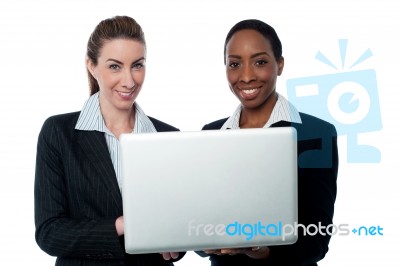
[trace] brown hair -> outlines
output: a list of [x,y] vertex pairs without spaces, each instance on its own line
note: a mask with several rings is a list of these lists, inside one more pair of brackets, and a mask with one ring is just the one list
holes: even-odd
[[[111,18],[101,21],[96,27],[92,33],[88,41],[86,54],[88,59],[95,65],[99,64],[98,63],[98,57],[100,56],[100,52],[105,42],[116,39],[129,39],[138,41],[145,44],[145,39],[144,34],[141,27],[133,18],[126,16],[116,16]],[[99,86],[97,81],[91,74],[87,69],[90,91],[90,95],[92,95],[99,91]]]

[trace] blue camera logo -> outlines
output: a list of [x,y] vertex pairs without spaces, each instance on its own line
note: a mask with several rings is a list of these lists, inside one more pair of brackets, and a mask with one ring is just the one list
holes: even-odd
[[[338,135],[347,135],[347,161],[350,163],[378,163],[381,159],[381,154],[379,149],[373,146],[359,144],[357,140],[357,134],[361,133],[377,131],[381,129],[382,125],[379,102],[377,82],[375,70],[371,69],[366,70],[352,71],[330,74],[297,78],[287,80],[287,91],[288,99],[302,112],[308,113],[330,122],[335,125]],[[348,39],[339,39],[339,45],[342,63],[342,69],[344,69]],[[372,56],[372,50],[368,49],[347,69],[350,69]],[[329,59],[320,52],[317,52],[316,59],[331,67],[338,69]]]

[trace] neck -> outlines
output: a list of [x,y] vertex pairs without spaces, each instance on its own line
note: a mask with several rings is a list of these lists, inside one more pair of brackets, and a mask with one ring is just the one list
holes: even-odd
[[262,128],[268,121],[270,117],[278,98],[277,92],[273,92],[267,100],[261,105],[256,108],[246,108],[244,105],[242,108],[239,124],[240,128]]
[[133,130],[135,122],[135,116],[136,110],[134,106],[129,110],[125,110],[109,109],[105,106],[100,103],[100,107],[103,118],[105,122],[106,127],[113,133],[116,138],[119,138],[120,134],[125,133],[131,133]]

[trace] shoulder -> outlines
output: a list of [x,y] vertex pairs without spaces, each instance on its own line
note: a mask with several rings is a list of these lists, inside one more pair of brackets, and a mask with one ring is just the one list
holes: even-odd
[[155,128],[156,128],[157,132],[174,131],[179,131],[179,129],[175,127],[157,119],[149,116],[148,117],[151,121]]
[[62,136],[71,138],[75,133],[75,128],[80,112],[75,112],[71,113],[68,113],[51,116],[46,119],[43,124],[39,134],[39,139],[43,138],[47,139],[48,138],[54,138]]
[[45,121],[43,125],[43,128],[53,127],[62,128],[74,128],[79,117],[81,111],[77,111],[79,112],[76,112],[61,114],[48,117]]
[[73,139],[75,135],[75,126],[77,121],[79,117],[80,112],[75,112],[73,113],[69,113],[51,116],[45,120],[39,133],[38,140],[38,146],[47,145],[51,145],[55,146],[60,147],[60,141],[61,139],[65,140],[69,139]]
[[46,120],[50,120],[64,123],[67,122],[71,122],[76,120],[77,121],[79,117],[80,113],[80,111],[76,111],[78,112],[74,112],[61,114],[51,116]]
[[220,119],[207,124],[203,126],[202,130],[210,130],[221,129],[221,128],[228,119],[229,117],[221,119]]

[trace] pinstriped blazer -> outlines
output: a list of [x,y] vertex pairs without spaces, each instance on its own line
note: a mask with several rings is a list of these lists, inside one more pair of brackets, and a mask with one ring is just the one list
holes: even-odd
[[[280,121],[270,126],[273,127],[280,127],[291,126],[295,128],[297,132],[298,172],[298,223],[306,226],[320,224],[326,227],[332,223],[334,211],[334,204],[336,199],[337,185],[336,186],[339,160],[338,156],[337,135],[335,127],[331,124],[308,114],[300,113],[302,124]],[[220,256],[216,255],[210,255],[211,266],[241,265],[252,266],[262,265],[267,266],[278,266],[285,265],[295,266],[299,265],[308,266],[316,266],[318,261],[322,260],[328,251],[330,236],[323,228],[321,234],[310,235],[304,236],[302,229],[300,228],[298,234],[298,241],[292,245],[270,246],[270,257],[266,260],[256,260],[244,255],[229,256],[225,255]],[[203,127],[203,130],[216,130],[221,128],[228,118],[225,118],[208,124]],[[209,256],[203,252],[196,252],[201,256]]]
[[[170,261],[163,261],[161,254],[128,255],[124,251],[124,242],[122,237],[118,237],[115,227],[115,219],[123,214],[122,199],[115,173],[103,133],[95,131],[80,131],[75,128],[80,112],[76,112],[49,117],[44,123],[38,138],[34,190],[35,224],[36,228],[35,237],[40,248],[50,255],[58,257],[55,265],[173,265]],[[153,118],[149,117],[157,131],[178,131],[178,129]]]

